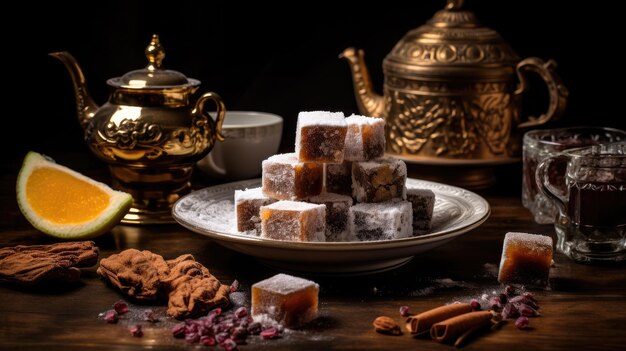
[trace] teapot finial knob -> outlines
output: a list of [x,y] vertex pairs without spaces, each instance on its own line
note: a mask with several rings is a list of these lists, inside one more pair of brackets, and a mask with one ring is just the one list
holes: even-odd
[[446,10],[453,11],[459,10],[463,6],[464,0],[447,0]]
[[145,51],[145,54],[148,59],[149,63],[147,69],[151,71],[161,68],[162,62],[165,56],[165,52],[163,47],[160,42],[158,34],[153,34],[151,41]]

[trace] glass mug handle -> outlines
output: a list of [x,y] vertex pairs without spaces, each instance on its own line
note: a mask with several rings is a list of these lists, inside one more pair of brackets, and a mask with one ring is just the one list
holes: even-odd
[[562,211],[565,211],[567,200],[566,196],[556,189],[550,182],[550,170],[555,162],[559,163],[563,162],[567,163],[570,159],[564,155],[555,155],[557,156],[552,156],[545,159],[538,165],[535,175],[535,179],[538,189],[548,198],[553,200]]
[[539,58],[535,57],[529,57],[519,62],[516,68],[519,81],[519,85],[514,94],[520,95],[527,90],[528,86],[526,73],[531,72],[537,73],[543,79],[547,86],[550,98],[547,112],[537,117],[530,116],[526,122],[521,123],[516,127],[521,128],[535,127],[544,124],[552,119],[557,120],[563,113],[566,106],[569,93],[567,88],[563,84],[560,78],[555,71],[556,63],[553,59],[546,62]]

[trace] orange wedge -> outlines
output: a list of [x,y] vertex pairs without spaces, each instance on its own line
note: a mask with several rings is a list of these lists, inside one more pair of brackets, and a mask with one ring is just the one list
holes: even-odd
[[66,167],[57,164],[52,160],[34,152],[29,152],[25,158],[17,180],[17,199],[20,209],[23,214],[35,228],[49,235],[63,239],[81,239],[92,238],[107,232],[121,220],[128,211],[132,203],[132,196],[126,193],[113,190],[105,184],[96,181]]

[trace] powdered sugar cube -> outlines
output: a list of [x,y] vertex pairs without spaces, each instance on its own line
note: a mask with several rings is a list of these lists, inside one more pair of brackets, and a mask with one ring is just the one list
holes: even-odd
[[242,190],[235,190],[234,200],[237,226],[237,231],[249,234],[259,235],[261,231],[260,207],[276,202],[276,200],[269,198],[262,193],[261,187]]
[[414,235],[422,234],[431,229],[431,223],[435,200],[435,195],[433,191],[429,189],[418,189],[413,188],[407,189],[406,193],[407,201],[412,202],[413,216],[413,229]]
[[412,210],[411,203],[404,201],[391,201],[379,203],[360,203],[355,205],[350,208],[350,219],[354,235],[356,239],[361,241],[386,240],[404,238],[412,236]]
[[352,180],[353,196],[357,202],[381,202],[390,200],[394,198],[406,199],[406,186],[407,170],[406,165],[403,161],[389,157],[373,161],[357,162],[353,162],[352,167]]
[[323,193],[323,194],[309,198],[307,201],[318,204],[324,204],[326,207],[326,241],[351,241],[349,235],[349,210],[353,203],[353,199],[349,196],[331,193]]
[[318,162],[339,163],[343,161],[347,128],[343,113],[339,112],[314,111],[312,112],[300,112],[298,118],[297,124],[295,152],[301,162]]
[[353,115],[345,119],[348,127],[345,144],[345,159],[351,161],[365,161],[383,157],[385,149],[385,130],[384,132],[385,123],[382,118],[378,118]]
[[318,301],[319,285],[312,281],[297,277],[281,273],[252,285],[251,308],[251,312],[253,316],[265,314],[289,328],[295,328],[315,319],[318,312]]
[[549,272],[553,254],[553,242],[552,237],[534,234],[510,232],[505,235],[499,272],[498,281],[502,283],[518,283],[527,285],[544,286],[548,285]]
[[325,164],[325,186],[327,192],[352,196],[352,162],[344,160],[342,163],[336,164]]
[[325,241],[325,233],[326,209],[325,205],[294,201],[287,201],[283,200],[260,208],[261,226],[262,230],[261,237],[278,240],[295,241]]
[[288,153],[275,155],[262,162],[262,190],[265,195],[277,199],[284,200],[301,199],[312,196],[318,195],[322,192],[323,180],[323,168],[322,164],[312,163],[304,163],[300,162],[294,153]]

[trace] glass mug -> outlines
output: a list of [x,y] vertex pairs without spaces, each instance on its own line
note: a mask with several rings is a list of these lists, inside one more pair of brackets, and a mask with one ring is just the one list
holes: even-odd
[[[539,164],[536,174],[537,185],[543,194],[553,200],[560,211],[554,226],[558,237],[557,249],[577,261],[621,261],[626,259],[626,143],[614,143],[567,150],[556,156],[549,157]],[[565,165],[565,185],[563,189],[557,184],[553,184],[554,177],[551,176],[555,168]]]
[[[557,211],[553,201],[540,192],[535,181],[535,174],[537,166],[542,160],[568,149],[607,143],[626,141],[626,131],[617,129],[596,127],[571,127],[569,128],[535,130],[525,133],[523,140],[523,167],[522,200],[524,206],[532,212],[535,222],[542,224],[549,224],[554,223]],[[564,168],[553,172],[553,186],[558,187],[562,192],[564,189]]]

